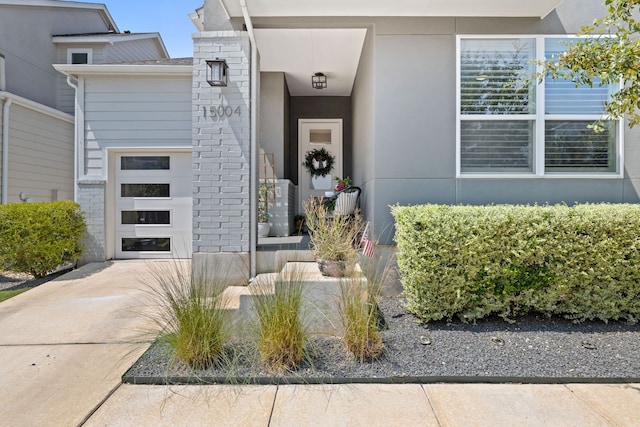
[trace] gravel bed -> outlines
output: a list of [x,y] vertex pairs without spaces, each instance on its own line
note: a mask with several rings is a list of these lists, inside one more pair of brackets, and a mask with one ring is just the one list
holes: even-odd
[[399,382],[543,382],[640,381],[640,326],[617,322],[587,322],[577,325],[566,319],[530,316],[522,318],[512,325],[498,318],[480,321],[475,325],[436,322],[423,325],[403,308],[401,298],[384,296],[379,303],[387,326],[382,333],[386,349],[382,358],[374,362],[359,363],[347,355],[341,342],[334,338],[315,338],[311,340],[312,365],[308,363],[294,372],[281,375],[266,372],[256,361],[255,351],[248,344],[231,346],[229,353],[236,354],[233,368],[212,368],[205,371],[191,371],[179,362],[172,360],[170,348],[162,344],[154,344],[123,377],[126,383],[209,383],[213,382],[286,383]]

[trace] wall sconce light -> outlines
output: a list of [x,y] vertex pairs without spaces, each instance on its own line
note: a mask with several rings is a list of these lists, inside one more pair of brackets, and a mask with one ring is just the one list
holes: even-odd
[[227,87],[227,74],[228,66],[225,60],[217,58],[214,60],[206,60],[206,80],[211,86],[216,87]]
[[315,73],[312,77],[312,87],[316,89],[323,89],[327,87],[327,78],[325,74],[318,72],[319,73]]

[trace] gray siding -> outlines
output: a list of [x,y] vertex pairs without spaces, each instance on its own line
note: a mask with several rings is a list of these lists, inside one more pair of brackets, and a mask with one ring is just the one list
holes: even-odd
[[102,177],[104,173],[104,150],[108,148],[140,148],[191,147],[191,77],[112,76],[91,78],[86,81],[85,90],[85,144],[84,171],[88,176]]
[[20,201],[19,194],[23,192],[34,201],[73,200],[73,148],[74,144],[73,133],[74,125],[70,121],[57,118],[30,108],[13,103],[10,108],[9,133],[10,140],[8,153],[9,159],[8,202],[15,202]]
[[[72,115],[75,114],[75,89],[68,85],[66,76],[58,72],[57,81],[57,108],[62,111]],[[101,44],[79,45],[65,45],[57,46],[57,53],[56,64],[66,64],[68,60],[68,49],[92,49],[92,63],[103,63],[105,55],[104,56],[105,46]]]
[[110,46],[106,49],[104,62],[121,62],[160,58],[164,56],[158,45],[154,39],[140,39],[142,40],[119,41]]
[[19,6],[0,5],[0,53],[6,57],[7,91],[51,107],[56,108],[58,74],[51,65],[57,62],[56,49],[52,42],[51,36],[57,34],[103,32],[110,30],[97,11]]

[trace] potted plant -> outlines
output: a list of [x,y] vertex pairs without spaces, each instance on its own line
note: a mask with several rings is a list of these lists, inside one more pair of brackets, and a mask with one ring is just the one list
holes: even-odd
[[337,191],[341,191],[347,188],[351,187],[351,178],[348,176],[344,178],[336,177],[333,179],[336,181],[335,190]]
[[270,217],[269,208],[269,197],[271,192],[269,187],[266,183],[262,183],[259,188],[258,203],[258,237],[268,237],[270,232],[269,215]]
[[305,217],[304,215],[296,214],[294,217],[294,221],[296,232],[299,234],[301,234],[305,225]]
[[306,225],[308,229],[311,242],[311,248],[317,261],[321,273],[326,276],[337,277],[349,276],[353,273],[357,259],[359,238],[363,230],[363,220],[357,211],[354,216],[344,215],[338,215],[330,216],[328,208],[321,198],[313,198],[303,204],[306,216]]
[[305,153],[305,160],[303,164],[310,174],[312,178],[317,177],[324,177],[332,171],[335,160],[334,156],[324,148],[310,150]]

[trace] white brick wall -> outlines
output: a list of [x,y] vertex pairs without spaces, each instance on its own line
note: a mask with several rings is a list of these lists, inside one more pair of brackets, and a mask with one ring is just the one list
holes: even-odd
[[78,184],[78,202],[85,215],[87,226],[84,239],[84,249],[81,261],[82,264],[90,262],[103,261],[106,259],[105,212],[105,183],[102,181],[86,181]]
[[[250,44],[246,32],[225,31],[221,32],[205,32],[194,35],[193,108],[193,249],[194,253],[249,252],[249,220],[250,198],[249,191],[250,169],[250,80]],[[225,59],[229,67],[227,87],[211,87],[206,81],[205,60],[217,58]],[[233,114],[220,118],[204,112],[210,108],[225,107]]]

